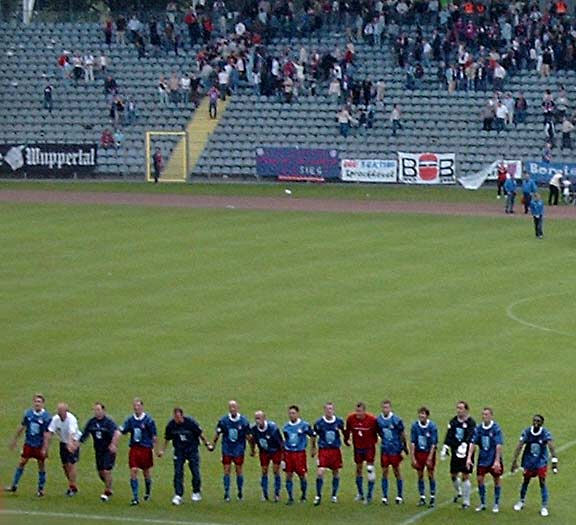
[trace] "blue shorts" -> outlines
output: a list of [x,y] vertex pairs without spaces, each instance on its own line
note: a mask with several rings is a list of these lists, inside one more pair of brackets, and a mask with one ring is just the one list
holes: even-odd
[[111,471],[114,467],[116,458],[116,454],[111,453],[108,449],[105,451],[96,451],[95,455],[96,461],[96,465],[97,471]]

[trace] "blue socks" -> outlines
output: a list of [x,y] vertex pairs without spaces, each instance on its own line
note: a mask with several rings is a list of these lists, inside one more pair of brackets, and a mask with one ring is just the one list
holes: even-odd
[[373,496],[374,489],[375,483],[374,481],[368,481],[368,491],[367,496],[368,500],[371,500]]
[[321,497],[322,493],[323,482],[323,478],[317,478],[316,481],[316,492],[318,497]]
[[130,485],[132,492],[133,498],[134,500],[138,500],[138,494],[139,488],[138,479],[131,479],[130,481]]
[[383,498],[388,498],[388,495],[389,483],[387,478],[382,478],[381,481],[382,494]]
[[357,491],[358,495],[362,497],[364,496],[363,487],[363,477],[361,476],[356,476],[355,480],[356,482]]
[[398,497],[403,498],[403,479],[397,479],[397,487]]
[[501,494],[501,486],[497,486],[495,487],[494,488],[494,492],[495,504],[498,505],[499,505],[500,498]]
[[486,493],[486,488],[484,484],[480,485],[479,483],[478,488],[478,490],[480,498],[481,504],[484,505],[485,505]]
[[423,479],[419,479],[418,482],[418,490],[420,497],[424,497],[425,495],[425,483]]
[[529,481],[524,481],[522,484],[520,492],[520,498],[523,502],[525,500],[529,485]]
[[332,497],[336,497],[339,489],[339,485],[340,481],[339,477],[333,477],[332,484]]
[[39,490],[43,490],[45,486],[46,482],[46,472],[44,471],[40,471],[38,474],[38,488]]
[[280,474],[275,474],[274,477],[274,493],[275,497],[279,497],[280,496],[281,484],[281,478]]
[[436,488],[436,481],[435,479],[431,479],[429,480],[430,492],[430,496],[435,496]]
[[289,500],[293,500],[293,483],[292,479],[287,479],[286,482],[286,492],[287,490]]
[[237,484],[238,496],[241,497],[242,497],[243,493],[244,477],[243,475],[237,475],[236,480],[237,480]]
[[266,475],[262,475],[261,478],[261,483],[262,493],[264,498],[267,499],[269,498],[268,487],[268,476]]
[[230,489],[230,485],[231,483],[229,474],[225,474],[223,477],[223,481],[225,497],[229,497]]
[[548,491],[547,486],[545,483],[541,483],[540,486],[542,502],[542,507],[547,507],[548,503]]
[[151,492],[152,483],[152,479],[150,478],[145,478],[145,492],[147,496],[150,496]]
[[301,477],[300,483],[302,498],[305,499],[306,497],[307,490],[307,486],[308,484],[306,479],[302,478]]
[[22,476],[24,471],[24,469],[20,467],[17,467],[15,471],[12,484],[13,487],[17,487]]

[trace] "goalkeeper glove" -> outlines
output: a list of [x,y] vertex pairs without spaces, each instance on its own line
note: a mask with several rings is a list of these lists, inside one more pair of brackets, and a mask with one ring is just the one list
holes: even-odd
[[443,461],[450,455],[450,447],[447,445],[443,445],[440,455],[440,460]]
[[558,472],[558,458],[556,457],[552,457],[551,461],[552,467],[552,472],[555,474],[559,473]]

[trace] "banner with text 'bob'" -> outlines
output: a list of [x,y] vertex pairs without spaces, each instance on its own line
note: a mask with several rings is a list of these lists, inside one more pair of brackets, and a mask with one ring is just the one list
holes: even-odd
[[456,181],[456,159],[455,154],[449,153],[421,153],[417,154],[398,152],[398,181],[407,184],[424,184],[428,185],[443,184],[454,184]]
[[354,182],[391,183],[397,182],[397,162],[393,160],[361,159],[343,159],[341,162],[341,178],[343,181]]

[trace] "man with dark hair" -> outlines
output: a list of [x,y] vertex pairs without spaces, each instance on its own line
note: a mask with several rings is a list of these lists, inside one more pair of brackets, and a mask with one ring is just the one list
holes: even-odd
[[412,466],[417,472],[418,478],[419,506],[426,506],[425,492],[424,471],[426,469],[428,473],[430,492],[429,508],[433,508],[435,504],[436,482],[434,476],[434,472],[436,460],[436,451],[438,440],[438,433],[436,424],[429,419],[430,411],[427,407],[423,406],[418,410],[418,419],[412,424],[411,433],[411,452]]
[[16,449],[18,438],[25,432],[25,437],[24,444],[19,462],[14,474],[12,484],[5,489],[6,492],[16,493],[16,492],[25,467],[30,459],[35,459],[38,464],[38,479],[37,496],[40,497],[44,496],[44,488],[46,480],[45,463],[46,456],[43,452],[44,435],[47,431],[51,420],[50,414],[44,409],[45,399],[42,394],[35,394],[33,397],[33,406],[25,412],[22,420],[10,444],[11,449]]
[[476,424],[473,418],[469,416],[469,404],[465,401],[459,401],[456,405],[456,415],[450,420],[440,456],[440,460],[445,460],[448,455],[451,455],[450,464],[450,474],[456,493],[453,500],[456,504],[462,497],[462,508],[466,509],[470,506],[471,484],[469,477],[471,471],[466,464],[466,460],[468,451],[469,444],[472,440]]
[[206,439],[200,426],[193,417],[185,415],[182,408],[176,407],[173,411],[173,417],[166,426],[164,446],[158,451],[158,456],[162,457],[170,441],[174,449],[174,486],[175,494],[172,500],[172,505],[181,505],[184,492],[184,467],[187,461],[192,477],[192,501],[196,502],[201,501],[201,484],[199,446],[200,440],[209,450],[213,447]]
[[89,437],[92,437],[98,474],[100,478],[105,485],[105,489],[99,498],[104,502],[108,501],[112,493],[112,472],[115,462],[119,435],[116,433],[117,427],[116,423],[106,414],[106,408],[100,401],[94,404],[94,416],[86,423],[79,443],[85,443]]
[[152,158],[153,162],[153,171],[154,183],[157,184],[162,172],[163,166],[163,158],[161,153],[160,148],[156,148]]
[[548,429],[544,427],[544,417],[539,414],[533,415],[533,424],[522,432],[519,442],[515,450],[512,465],[512,472],[516,471],[518,467],[517,461],[520,453],[523,449],[522,459],[521,464],[524,471],[523,480],[520,492],[520,499],[514,506],[514,511],[520,511],[524,508],[526,496],[530,480],[534,477],[538,477],[541,493],[542,507],[541,505],[540,515],[546,518],[549,514],[548,507],[548,490],[546,484],[546,480],[548,460],[548,448],[552,456],[551,462],[553,474],[556,474],[558,470],[558,460],[555,453],[555,448],[552,436]]

